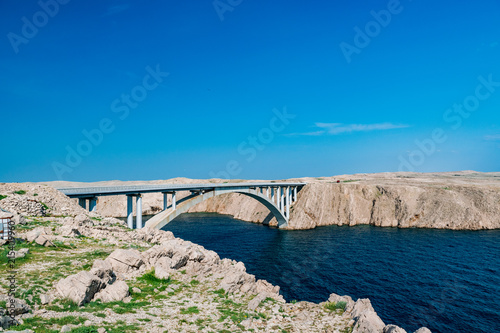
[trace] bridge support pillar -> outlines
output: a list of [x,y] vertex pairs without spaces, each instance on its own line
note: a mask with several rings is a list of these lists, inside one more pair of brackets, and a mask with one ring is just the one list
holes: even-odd
[[133,229],[134,225],[133,220],[133,196],[129,195],[127,195],[127,224],[130,229]]
[[78,201],[79,204],[82,208],[87,209],[87,203],[85,198],[79,198]]
[[139,194],[136,199],[136,227],[137,229],[141,229],[143,227],[142,222],[142,196]]
[[297,186],[295,186],[293,190],[293,201],[295,202],[297,199]]
[[168,204],[168,192],[163,192],[163,210],[167,210]]
[[176,192],[174,192],[176,191],[172,192],[172,207],[174,211],[176,208]]
[[94,212],[96,210],[97,198],[95,197],[91,198],[89,198],[89,211]]
[[288,185],[286,188],[286,215],[285,213],[286,218],[289,218],[291,199],[290,196],[290,188]]
[[285,192],[284,194],[284,188],[282,187],[280,187],[280,210],[284,213],[285,209],[284,211],[284,202],[285,204],[284,199],[285,199],[284,196]]

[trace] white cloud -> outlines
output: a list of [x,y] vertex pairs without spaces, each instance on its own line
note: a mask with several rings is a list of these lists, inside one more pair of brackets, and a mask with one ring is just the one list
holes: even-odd
[[484,139],[490,141],[500,141],[500,134],[495,134],[497,135],[488,135],[484,136]]
[[323,135],[336,135],[344,133],[361,132],[381,130],[388,130],[393,129],[406,128],[410,125],[398,124],[387,123],[365,124],[353,124],[331,123],[326,123],[316,122],[315,127],[319,129],[316,131],[301,133],[294,133],[289,135],[293,135],[316,136]]

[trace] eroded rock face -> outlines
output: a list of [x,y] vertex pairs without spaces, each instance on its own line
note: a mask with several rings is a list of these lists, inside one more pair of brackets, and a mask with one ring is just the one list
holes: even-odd
[[[298,200],[293,206],[289,225],[290,229],[307,229],[325,225],[351,225],[368,224],[377,226],[409,228],[414,227],[475,230],[500,228],[500,207],[498,203],[500,199],[500,178],[497,173],[479,173],[461,172],[456,175],[444,173],[430,174],[406,173],[394,173],[351,175],[318,179],[312,178],[293,179],[293,181],[303,181],[309,183],[298,193]],[[276,225],[276,221],[265,206],[253,199],[241,194],[228,194],[212,198],[191,208],[188,212],[213,212],[232,215],[236,218],[252,222]],[[104,214],[110,216],[124,216],[126,212],[126,198],[122,196],[101,197],[96,209]],[[161,210],[163,203],[162,193],[149,193],[144,195],[143,206],[144,214],[154,214]],[[207,181],[183,179],[181,183],[202,183]],[[179,183],[179,180],[166,180],[153,183]],[[178,199],[188,194],[179,192]],[[344,180],[351,181],[344,184]]]
[[77,304],[82,305],[91,301],[95,294],[107,285],[101,279],[87,271],[82,271],[74,275],[69,276],[66,278],[59,281],[56,285],[56,289],[62,298],[66,298],[71,300]]
[[359,299],[350,307],[346,308],[346,312],[350,313],[355,322],[354,326],[353,333],[382,333],[385,326],[383,322],[374,310],[369,299]]
[[384,333],[407,333],[406,330],[403,329],[395,325],[388,325],[384,327],[383,332]]
[[138,270],[144,263],[143,258],[138,250],[132,249],[124,250],[126,249],[119,249],[112,252],[106,260],[112,265],[113,271],[126,274],[127,273]]
[[109,284],[113,283],[116,279],[116,276],[114,272],[113,273],[113,268],[110,262],[111,261],[107,261],[98,259],[94,261],[92,268],[90,271],[91,274],[95,275],[101,279],[104,283]]
[[404,185],[332,184],[315,183],[305,186],[300,192],[299,200],[296,204],[292,213],[289,225],[294,229],[303,229],[312,228],[316,226],[333,224],[342,225],[350,225],[367,224],[385,227],[400,227],[404,228],[417,227],[454,229],[487,229],[500,228],[500,221],[497,217],[500,213],[500,207],[496,204],[500,199],[500,190],[481,187],[463,186],[446,189],[437,187],[411,186]]
[[129,295],[129,288],[127,284],[123,281],[117,281],[112,284],[107,286],[99,292],[95,294],[94,300],[100,300],[105,303],[107,302],[120,301]]

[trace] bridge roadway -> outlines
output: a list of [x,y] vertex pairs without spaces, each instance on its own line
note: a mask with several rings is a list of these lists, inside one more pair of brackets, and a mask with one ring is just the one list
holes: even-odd
[[[197,204],[215,196],[231,193],[239,193],[254,198],[266,206],[276,218],[280,228],[287,226],[290,213],[290,208],[297,198],[297,193],[306,183],[284,182],[270,181],[272,182],[261,182],[221,183],[142,185],[120,186],[88,187],[59,188],[58,190],[71,198],[77,198],[83,208],[87,209],[87,200],[89,211],[95,211],[98,197],[103,196],[127,195],[127,223],[130,228],[134,228],[133,209],[133,198],[136,197],[136,228],[142,228],[142,193],[164,193],[164,210],[153,217],[147,222],[146,226],[159,229],[179,215],[185,212],[190,208]],[[182,191],[190,191],[191,194],[177,201],[176,193]],[[168,195],[171,196],[171,206],[168,205]]]

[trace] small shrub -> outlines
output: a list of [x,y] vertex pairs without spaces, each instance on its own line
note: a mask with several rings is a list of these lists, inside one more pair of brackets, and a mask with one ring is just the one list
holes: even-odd
[[5,195],[0,195],[0,200],[2,200],[8,197]]
[[15,191],[14,193],[19,195],[23,195],[26,194],[26,191],[22,190],[18,190],[20,191]]
[[340,310],[344,311],[347,305],[348,304],[344,301],[341,301],[337,302],[327,302],[324,306],[326,310],[333,311]]

